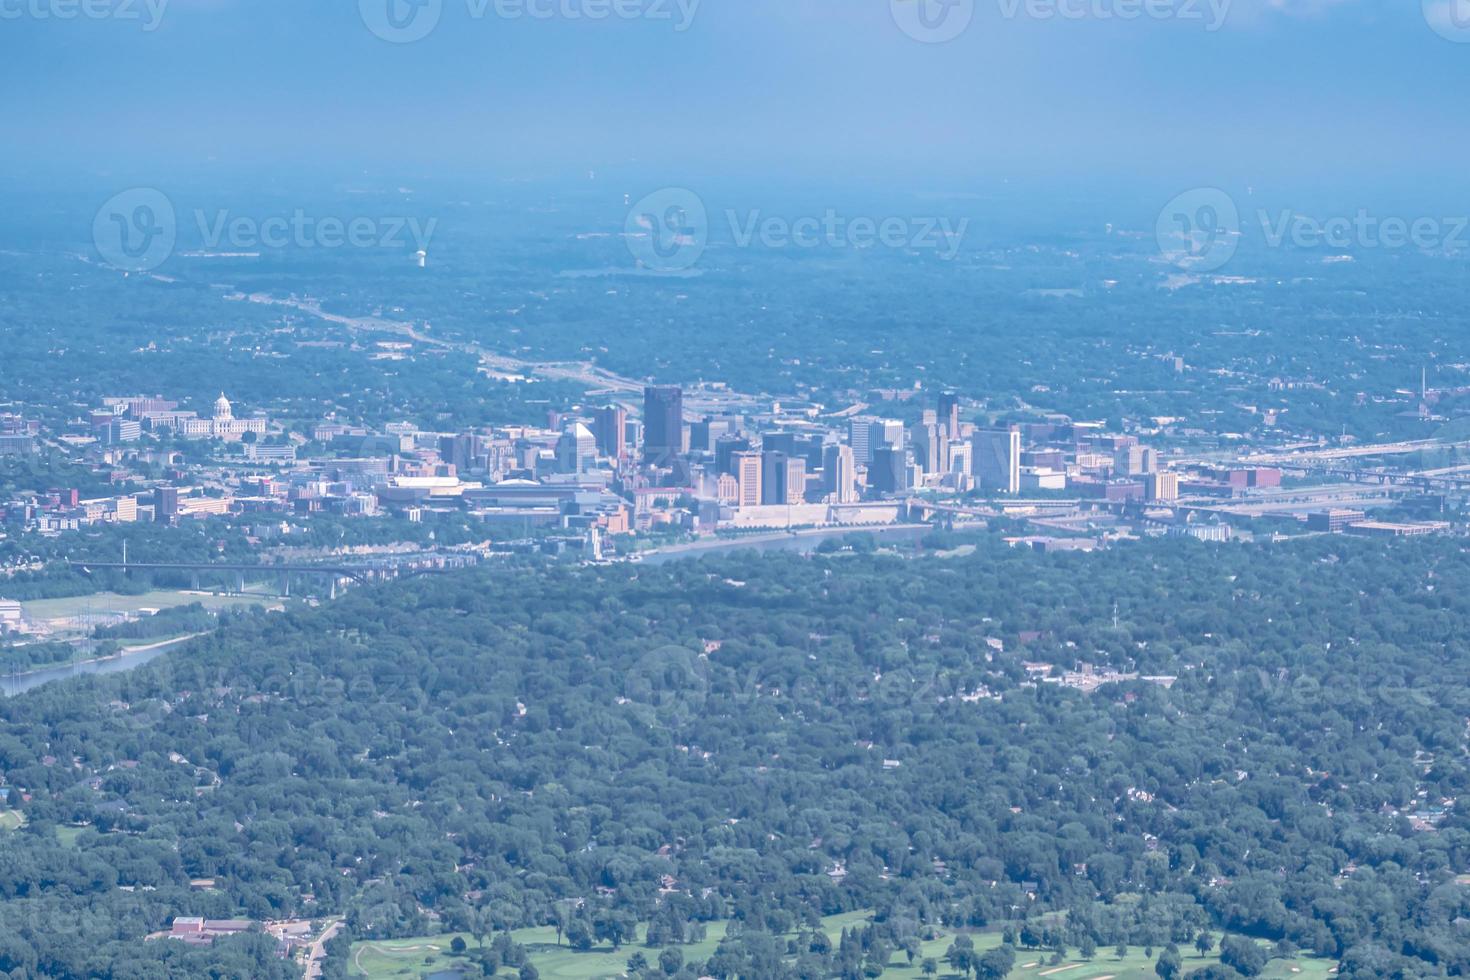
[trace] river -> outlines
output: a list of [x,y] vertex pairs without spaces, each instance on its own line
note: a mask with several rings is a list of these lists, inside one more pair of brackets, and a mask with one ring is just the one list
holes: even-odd
[[53,682],[89,675],[102,675],[129,671],[161,657],[174,647],[193,639],[202,633],[130,649],[116,656],[83,661],[7,675],[0,679],[0,695],[8,697],[23,693]]

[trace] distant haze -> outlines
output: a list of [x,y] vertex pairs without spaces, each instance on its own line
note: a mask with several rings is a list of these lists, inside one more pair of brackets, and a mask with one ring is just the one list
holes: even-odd
[[[1464,188],[1468,141],[1462,93],[1470,90],[1470,44],[1454,43],[1430,28],[1417,0],[1235,0],[1222,24],[1213,24],[1209,0],[1188,0],[1197,18],[1120,19],[1113,13],[1133,0],[1050,0],[1037,8],[1082,11],[1086,16],[1029,17],[1024,0],[978,0],[970,28],[946,44],[921,43],[897,28],[888,0],[702,0],[639,0],[658,8],[632,19],[505,18],[478,0],[443,0],[436,29],[415,43],[391,44],[370,32],[356,0],[151,0],[131,0],[138,19],[39,19],[47,0],[15,0],[0,23],[0,79],[8,95],[0,144],[6,176],[217,173],[445,178],[580,179],[591,170],[677,181],[711,176],[740,180],[871,181],[918,189],[970,190],[1015,185],[1066,194],[1093,183],[1177,189],[1210,184],[1347,190],[1346,194],[1454,196]],[[550,9],[592,9],[600,0],[538,0]]]

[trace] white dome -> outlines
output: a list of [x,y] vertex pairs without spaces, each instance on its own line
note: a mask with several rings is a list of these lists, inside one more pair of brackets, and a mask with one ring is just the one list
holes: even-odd
[[233,417],[231,404],[222,392],[219,398],[215,403],[214,408],[214,417],[218,419],[230,419]]

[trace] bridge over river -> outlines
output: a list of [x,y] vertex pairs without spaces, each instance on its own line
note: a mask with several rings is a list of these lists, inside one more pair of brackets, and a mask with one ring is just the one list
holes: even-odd
[[327,564],[278,564],[211,562],[127,562],[67,561],[68,566],[85,574],[103,570],[127,572],[166,571],[189,573],[195,589],[199,587],[200,577],[205,574],[222,574],[233,577],[238,587],[236,591],[243,592],[247,578],[276,578],[280,584],[280,595],[289,596],[292,577],[306,577],[326,580],[328,595],[334,599],[343,581],[353,581],[361,584],[442,573],[476,564],[476,556],[468,555],[410,556],[401,560],[359,564],[349,563]]

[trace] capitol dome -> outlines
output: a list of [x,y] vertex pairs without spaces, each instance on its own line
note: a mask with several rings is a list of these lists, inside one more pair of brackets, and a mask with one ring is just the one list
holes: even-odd
[[216,419],[227,420],[233,418],[232,405],[222,392],[214,406],[214,416]]

